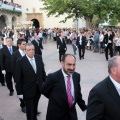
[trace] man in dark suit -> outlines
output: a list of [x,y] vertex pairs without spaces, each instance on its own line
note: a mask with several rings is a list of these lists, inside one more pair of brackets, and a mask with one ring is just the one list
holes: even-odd
[[11,57],[13,53],[14,52],[18,49],[16,48],[18,47],[12,46],[12,38],[8,38],[10,37],[6,38],[6,46],[5,47],[1,49],[2,63],[1,67],[3,75],[4,74],[6,74],[6,78],[7,88],[9,89],[10,93],[9,95],[12,96],[14,92],[12,80],[13,73],[12,75],[11,61]]
[[113,41],[114,35],[113,36],[111,29],[110,31],[109,29],[108,34],[106,34],[103,40],[103,41],[105,45],[105,53],[106,61],[108,61],[108,48],[110,52],[110,57],[113,57],[113,47],[112,49],[113,45]]
[[[18,59],[24,56],[25,54],[25,50],[26,40],[24,39],[18,39],[17,44],[19,49],[13,53],[11,57],[12,69],[13,77],[16,84],[15,76],[16,70],[16,63],[17,59]],[[23,113],[24,112],[25,113],[26,112],[25,101],[24,100],[19,98],[20,102],[20,106]]]
[[47,111],[46,120],[78,120],[75,106],[76,104],[77,103],[82,110],[83,111],[87,110],[86,109],[85,101],[82,98],[80,83],[80,74],[76,72],[75,73],[76,60],[75,56],[74,56],[70,54],[65,54],[62,58],[61,64],[63,68],[55,72],[48,75],[46,79],[46,80],[41,88],[41,93],[47,97],[48,97],[49,100],[48,107]]
[[44,49],[43,48],[41,41],[40,41],[38,36],[36,34],[35,38],[31,43],[34,45],[35,49],[35,54],[41,55],[42,57],[42,51],[40,51]]
[[39,55],[33,55],[35,54],[34,49],[34,45],[31,43],[27,43],[26,46],[26,50],[25,48],[26,55],[21,58],[18,59],[16,65],[16,76],[15,74],[16,80],[16,84],[17,94],[19,98],[24,99],[26,104],[26,108],[27,120],[37,120],[37,112],[38,102],[41,95],[40,88],[41,90],[41,85],[42,85],[44,80],[45,80],[46,75],[44,69],[44,65],[42,59],[43,58]]
[[5,86],[5,82],[4,75],[1,70],[1,65],[2,63],[1,58],[2,60],[1,53],[1,49],[6,45],[3,45],[3,40],[4,39],[0,38],[0,84],[1,82],[2,86]]
[[57,50],[59,53],[59,60],[61,63],[61,59],[62,57],[65,53],[67,49],[65,41],[63,37],[63,32],[59,32],[59,38],[57,40]]
[[89,94],[88,102],[87,113],[86,120],[119,120],[120,118],[120,56],[115,56],[111,58],[110,58],[108,62],[108,68],[109,76],[99,83],[93,87]]
[[79,59],[81,60],[82,57],[84,59],[85,50],[86,40],[85,36],[83,36],[83,32],[80,32],[79,34],[79,38],[78,36],[77,39],[76,45],[78,46],[79,54]]

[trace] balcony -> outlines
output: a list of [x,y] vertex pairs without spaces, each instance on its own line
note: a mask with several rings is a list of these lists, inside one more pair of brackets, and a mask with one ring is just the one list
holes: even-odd
[[17,4],[11,3],[13,4],[7,4],[0,2],[0,12],[12,13],[15,14],[16,13],[17,14],[21,14],[22,12],[21,6]]

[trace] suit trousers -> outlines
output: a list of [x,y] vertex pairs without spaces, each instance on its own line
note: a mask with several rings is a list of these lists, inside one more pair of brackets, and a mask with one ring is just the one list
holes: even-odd
[[39,100],[41,95],[38,85],[36,85],[37,89],[35,94],[33,98],[26,98],[24,99],[26,104],[26,110],[27,120],[36,120],[37,116],[37,109]]
[[107,61],[108,59],[108,48],[110,52],[110,57],[113,57],[113,52],[112,43],[109,43],[105,49],[105,56]]
[[82,56],[84,59],[85,50],[85,46],[82,46],[82,45],[78,47],[79,51],[79,57],[81,60]]
[[13,87],[12,78],[13,75],[12,72],[7,72],[6,70],[6,80],[7,88],[11,91],[9,92],[13,92],[14,91]]
[[65,54],[65,51],[59,51],[59,59],[60,63],[61,61],[62,56]]
[[2,74],[1,67],[0,68],[0,83],[3,84],[5,83],[4,76],[4,74]]

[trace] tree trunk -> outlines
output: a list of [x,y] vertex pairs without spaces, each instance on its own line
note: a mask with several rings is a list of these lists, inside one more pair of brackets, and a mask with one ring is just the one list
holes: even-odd
[[90,16],[86,16],[84,17],[86,21],[86,27],[87,29],[91,29],[92,27],[92,20],[93,16],[92,15]]

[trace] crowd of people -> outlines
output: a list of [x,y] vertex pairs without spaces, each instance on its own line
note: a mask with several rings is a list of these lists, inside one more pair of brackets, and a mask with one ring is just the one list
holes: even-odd
[[[116,55],[120,52],[120,33],[119,29],[93,29],[89,30],[85,28],[79,30],[67,28],[62,29],[58,28],[50,29],[28,29],[14,30],[10,29],[6,30],[0,30],[0,82],[4,87],[6,83],[9,92],[9,96],[14,96],[14,89],[12,80],[14,80],[16,92],[20,101],[20,105],[22,112],[26,113],[27,120],[37,120],[37,115],[41,113],[38,110],[38,104],[41,94],[42,94],[49,99],[48,109],[47,111],[46,120],[78,120],[75,105],[78,104],[82,111],[87,112],[86,118],[87,120],[100,119],[109,120],[107,119],[116,120],[120,119],[119,112],[113,113],[117,116],[112,115],[111,110],[120,109],[113,101],[114,97],[119,104],[118,100],[120,92],[119,90],[120,86],[120,61],[119,63],[120,57]],[[88,100],[88,106],[82,98],[80,83],[80,73],[75,72],[76,64],[76,50],[78,49],[79,60],[85,59],[85,50],[87,49],[94,53],[105,54],[105,58],[108,62],[108,68],[109,76],[105,80],[94,87],[90,92]],[[56,43],[56,48],[59,54],[59,60],[61,64],[61,69],[53,73],[46,75],[44,67],[44,62],[42,58],[42,50],[44,49],[44,45],[50,40],[55,41]],[[73,54],[66,54],[68,44],[72,46]],[[114,92],[109,95],[108,90],[111,92],[113,88]],[[114,103],[114,106],[110,106],[111,103]],[[111,58],[108,57],[109,54]],[[110,86],[110,88],[106,88]],[[108,101],[107,96],[109,99]]]

